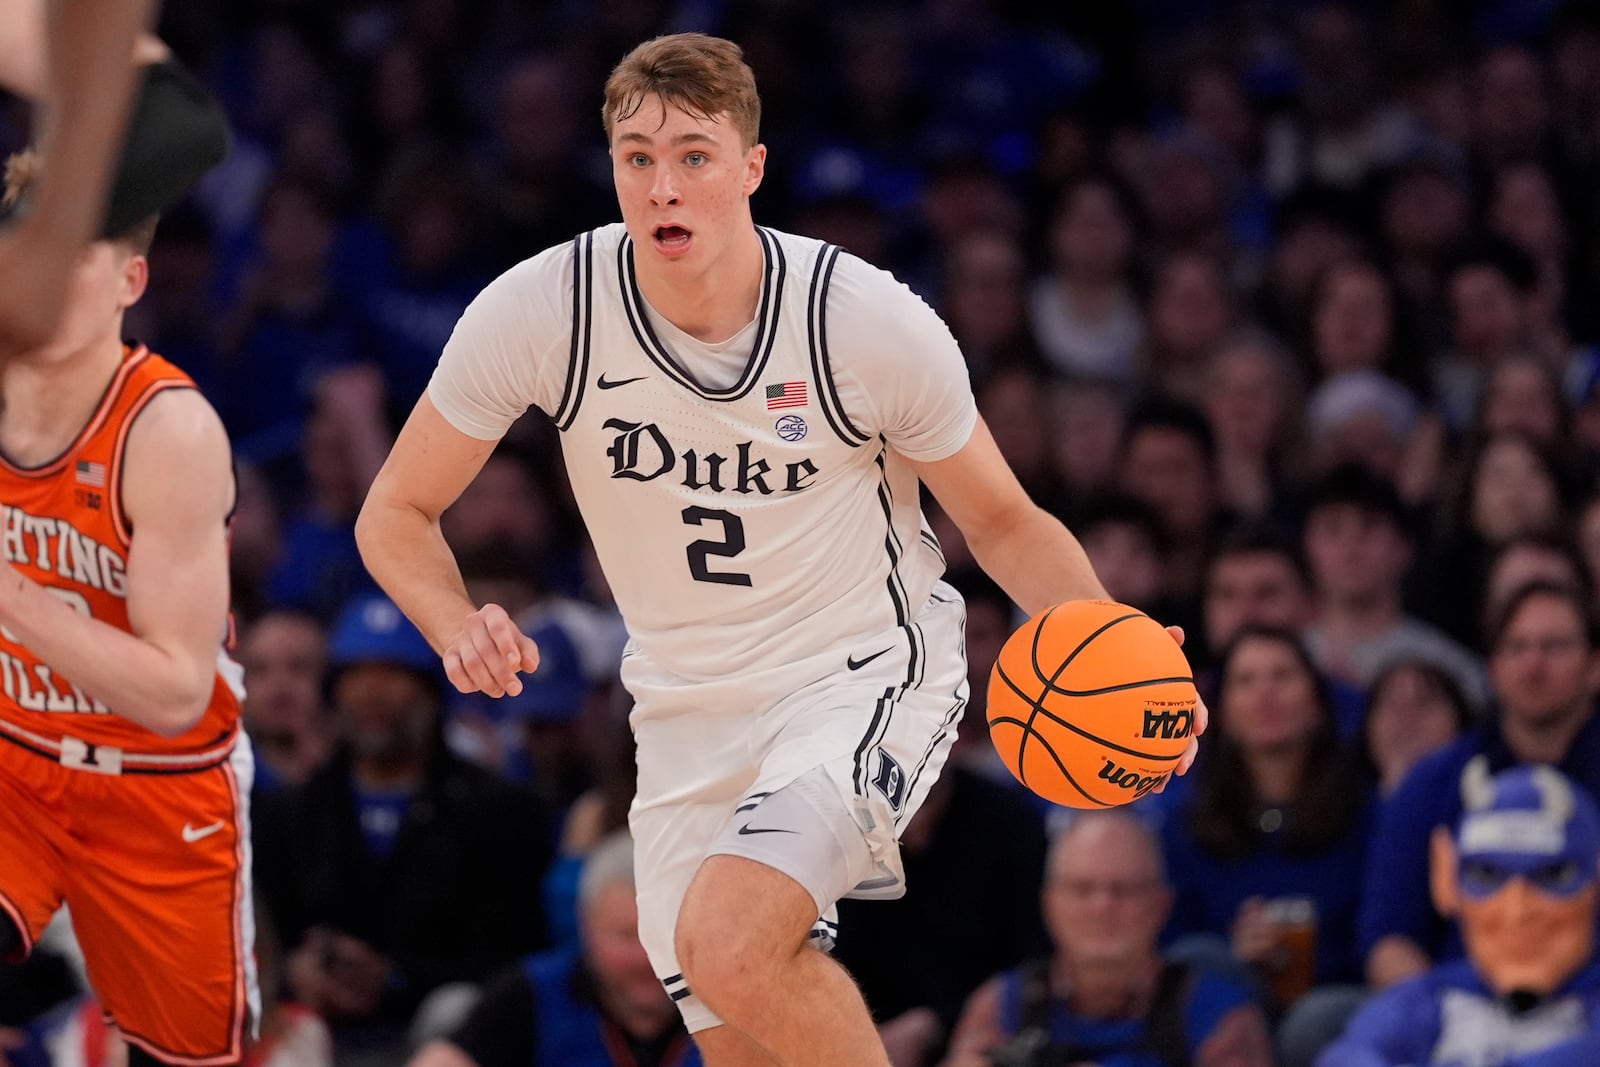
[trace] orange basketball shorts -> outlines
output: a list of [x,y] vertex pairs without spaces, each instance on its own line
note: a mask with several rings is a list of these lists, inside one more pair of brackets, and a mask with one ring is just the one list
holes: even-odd
[[250,899],[248,793],[254,772],[248,742],[242,734],[232,752],[192,766],[175,763],[160,767],[117,752],[89,763],[49,746],[29,746],[0,730],[0,905],[19,929],[29,951],[62,902],[68,906],[94,992],[126,1040],[166,1063],[188,1067],[216,1067],[240,1061],[247,1024],[260,1014],[253,953],[254,922]]

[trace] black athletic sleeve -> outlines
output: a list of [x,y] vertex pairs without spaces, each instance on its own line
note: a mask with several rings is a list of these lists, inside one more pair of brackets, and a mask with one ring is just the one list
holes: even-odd
[[537,1006],[533,990],[523,969],[517,965],[502,971],[488,983],[482,997],[464,1022],[447,1039],[472,1058],[479,1067],[528,1067],[534,1062],[537,1021]]

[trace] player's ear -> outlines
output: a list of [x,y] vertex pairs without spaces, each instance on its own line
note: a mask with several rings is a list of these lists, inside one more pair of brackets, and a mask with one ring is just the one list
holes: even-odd
[[759,186],[764,176],[766,149],[765,145],[757,143],[747,154],[745,179],[743,185],[743,194],[748,197],[753,194]]
[[119,297],[120,307],[124,310],[139,301],[146,289],[149,277],[149,263],[145,255],[135,253],[127,256],[122,269],[122,287]]
[[1459,904],[1459,890],[1457,874],[1457,856],[1452,836],[1448,827],[1440,826],[1434,829],[1430,841],[1430,887],[1432,899],[1437,910],[1446,917],[1455,917]]

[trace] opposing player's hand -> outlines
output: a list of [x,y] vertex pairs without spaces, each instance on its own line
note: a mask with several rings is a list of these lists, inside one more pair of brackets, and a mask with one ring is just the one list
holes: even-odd
[[[1202,698],[1197,701],[1192,733],[1186,750],[1180,760],[1176,772],[1177,776],[1186,774],[1192,765],[1198,753],[1199,739],[1207,727],[1209,720],[1209,712]],[[1186,636],[1181,626],[1169,626],[1165,628],[1181,648]],[[1165,787],[1165,782],[1155,790],[1160,793]]]
[[536,671],[539,661],[539,653],[536,643],[522,632],[502,607],[488,603],[468,617],[461,630],[444,649],[442,659],[449,681],[462,693],[481,692],[492,698],[520,694],[523,686],[518,673]]

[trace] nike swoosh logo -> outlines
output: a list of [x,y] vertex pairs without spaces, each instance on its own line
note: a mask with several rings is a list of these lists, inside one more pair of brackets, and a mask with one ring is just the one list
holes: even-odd
[[602,374],[598,379],[596,383],[599,389],[606,390],[618,388],[644,379],[644,376],[639,376],[618,380],[609,380]]
[[747,824],[737,830],[739,835],[746,835],[770,833],[788,833],[792,834],[798,832],[793,830],[780,828],[754,828]]
[[874,660],[891,651],[893,646],[891,646],[873,654],[860,659],[852,657],[847,658],[847,668],[852,671],[858,670],[870,663]]
[[887,888],[898,885],[900,880],[893,876],[889,876],[862,881],[852,888],[854,892],[864,892]]
[[190,823],[185,823],[181,833],[185,842],[193,843],[218,832],[222,830],[225,825],[223,821],[218,821],[210,825],[195,829]]

